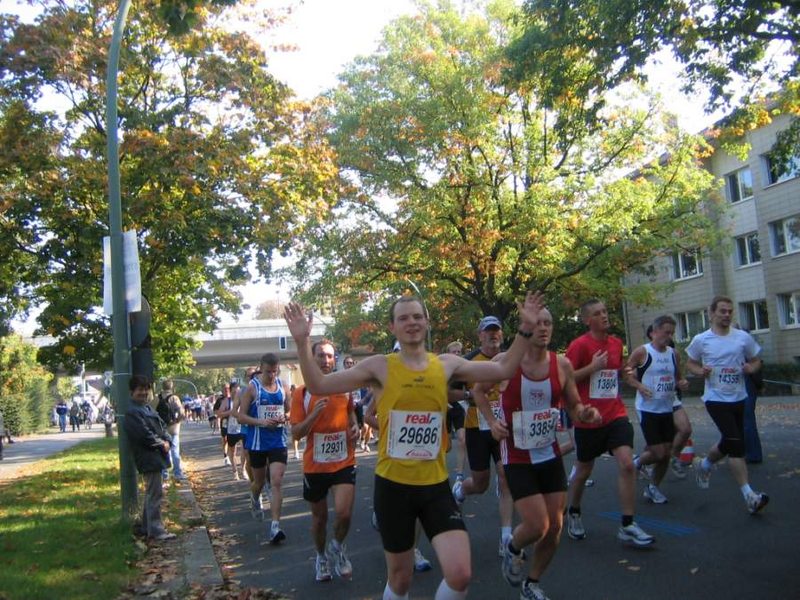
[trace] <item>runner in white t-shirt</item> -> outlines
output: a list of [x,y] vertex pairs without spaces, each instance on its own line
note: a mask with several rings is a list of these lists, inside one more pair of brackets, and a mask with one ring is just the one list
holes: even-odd
[[712,465],[727,455],[731,471],[740,488],[750,513],[755,514],[767,505],[769,498],[766,494],[753,491],[749,484],[745,453],[743,419],[746,394],[743,376],[760,370],[760,346],[748,333],[731,327],[733,303],[728,297],[718,296],[712,300],[709,312],[711,323],[710,329],[694,337],[687,349],[689,371],[705,379],[703,399],[708,412],[721,434],[720,440],[712,447],[704,459],[696,459],[697,483],[701,489],[708,489]]

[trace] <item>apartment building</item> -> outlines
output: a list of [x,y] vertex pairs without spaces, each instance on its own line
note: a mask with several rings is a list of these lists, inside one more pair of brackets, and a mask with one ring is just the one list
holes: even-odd
[[643,306],[625,303],[625,326],[629,348],[644,343],[646,326],[658,315],[671,314],[677,321],[676,342],[687,342],[696,334],[708,327],[708,303],[714,295],[727,295],[734,301],[736,320],[741,327],[750,330],[762,346],[764,360],[773,363],[800,363],[800,156],[790,162],[788,171],[782,173],[770,156],[778,132],[787,127],[790,117],[780,116],[770,124],[747,134],[752,148],[745,162],[718,149],[706,162],[708,169],[721,180],[728,209],[720,219],[720,226],[730,235],[723,248],[713,251],[703,248],[654,260],[654,276],[631,275],[625,278],[628,283],[672,282],[671,290],[665,293],[659,306]]

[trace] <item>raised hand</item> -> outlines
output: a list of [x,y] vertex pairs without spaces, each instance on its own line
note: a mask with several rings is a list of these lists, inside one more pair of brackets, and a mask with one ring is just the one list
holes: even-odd
[[290,332],[295,340],[300,340],[309,337],[311,333],[311,327],[313,319],[313,315],[310,311],[306,314],[305,309],[299,303],[291,302],[285,306],[283,315],[289,328]]
[[543,293],[538,291],[534,292],[528,291],[523,303],[517,303],[520,319],[520,323],[530,330],[535,326],[539,318],[539,314],[544,307],[544,297]]

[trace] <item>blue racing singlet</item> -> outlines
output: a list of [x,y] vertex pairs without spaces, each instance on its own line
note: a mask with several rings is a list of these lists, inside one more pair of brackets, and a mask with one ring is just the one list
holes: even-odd
[[[267,391],[257,377],[250,381],[255,388],[255,399],[251,402],[248,412],[249,416],[260,419],[271,418],[285,418],[285,398],[282,382],[277,378],[277,390],[273,392]],[[287,448],[283,426],[271,428],[250,425],[246,428],[244,445],[248,450],[257,451],[263,451]]]

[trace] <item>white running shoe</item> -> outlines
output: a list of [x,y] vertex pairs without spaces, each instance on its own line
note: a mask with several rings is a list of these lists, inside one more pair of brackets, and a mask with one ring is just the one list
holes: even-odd
[[765,494],[757,492],[753,492],[747,499],[746,502],[749,513],[753,515],[757,513],[767,505],[769,501],[769,496]]
[[519,587],[525,578],[524,568],[526,559],[526,555],[523,549],[519,554],[514,554],[506,543],[503,554],[503,559],[501,565],[501,572],[506,581],[513,587]]
[[696,480],[697,484],[700,489],[709,489],[710,485],[710,479],[711,471],[703,468],[702,463],[703,459],[699,457],[696,457],[693,462],[696,473]]
[[285,534],[275,523],[275,526],[272,526],[270,531],[269,538],[269,543],[273,545],[278,545],[287,538]]
[[519,596],[520,600],[549,600],[539,585],[540,584],[529,581],[526,581],[522,588]]
[[317,582],[324,582],[332,580],[332,575],[327,556],[318,554],[316,558],[315,569],[315,578]]
[[670,468],[673,474],[679,479],[686,479],[686,469],[682,462],[676,457],[672,457],[670,464]]
[[617,536],[619,540],[626,542],[630,542],[638,546],[648,546],[655,542],[655,538],[645,532],[634,522],[629,525],[624,527],[620,526]]
[[263,521],[264,517],[263,504],[262,506],[261,496],[253,496],[251,492],[250,500],[251,510],[251,514],[255,520],[259,521]]
[[643,496],[648,499],[655,504],[664,504],[668,502],[667,498],[660,490],[655,484],[651,483],[644,488]]
[[577,513],[572,514],[568,512],[567,515],[567,533],[570,538],[576,540],[583,540],[586,536],[586,532],[583,525],[581,515]]
[[414,572],[424,572],[428,571],[432,569],[432,565],[430,561],[426,558],[424,556],[419,549],[415,547],[414,550]]
[[348,579],[352,577],[352,564],[346,554],[346,548],[344,544],[340,544],[338,549],[335,548],[331,540],[328,545],[326,554],[333,565],[334,572],[340,577]]
[[223,460],[224,467],[225,466],[231,466],[231,462],[227,455],[225,456]]
[[465,495],[463,492],[463,480],[457,480],[454,485],[452,489],[452,493],[455,500],[460,506],[465,500]]

